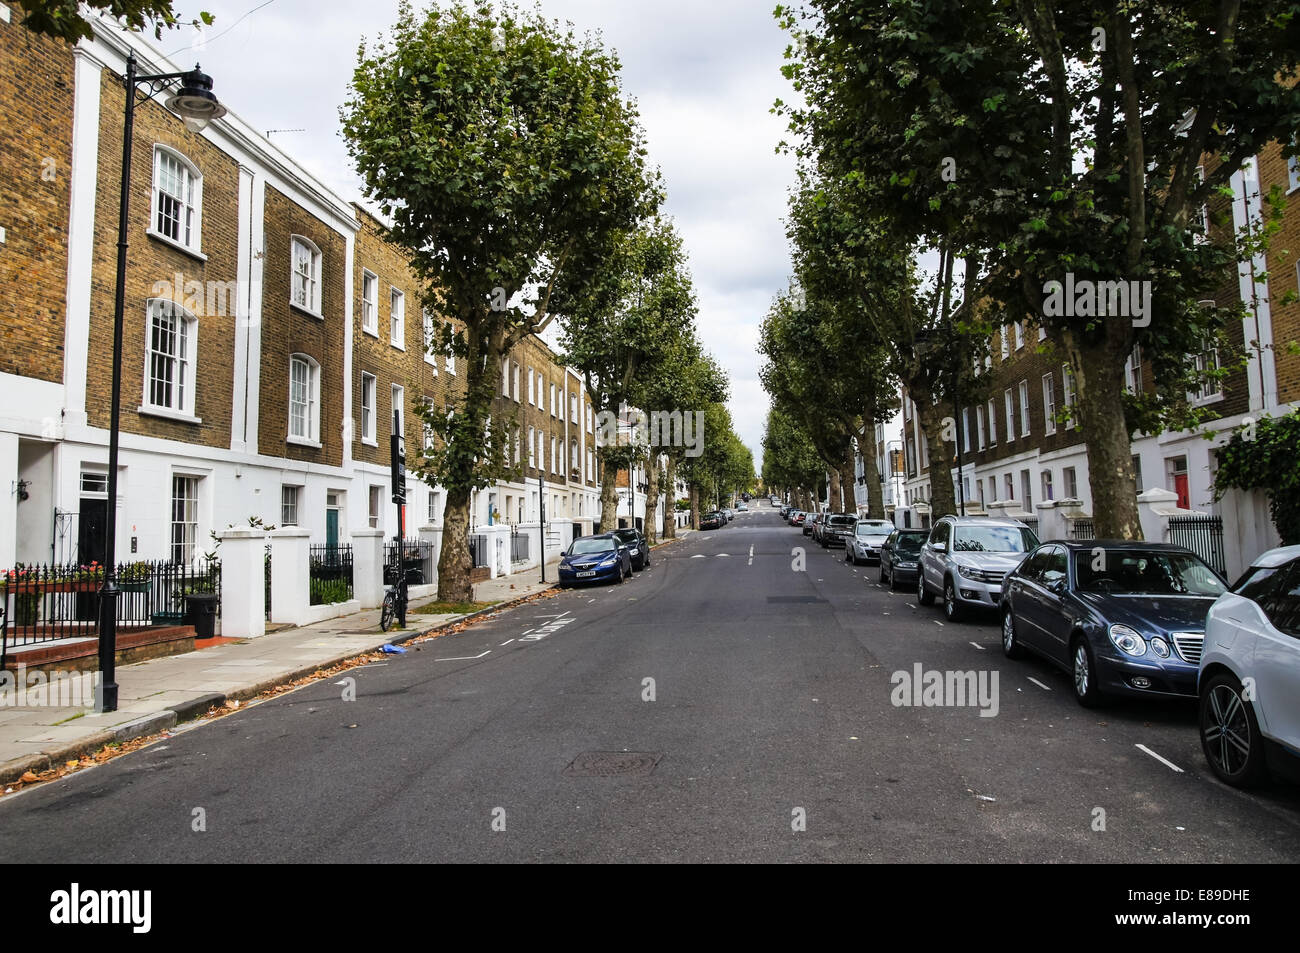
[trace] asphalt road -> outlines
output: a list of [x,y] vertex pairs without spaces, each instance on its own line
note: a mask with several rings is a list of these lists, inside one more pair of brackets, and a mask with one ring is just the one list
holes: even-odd
[[[1300,859],[1300,789],[1278,783],[1255,795],[1236,792],[1213,779],[1199,750],[1193,705],[1119,703],[1092,713],[1074,703],[1066,677],[1040,662],[1007,660],[1001,655],[995,618],[945,626],[939,611],[878,586],[875,567],[850,568],[839,551],[823,551],[761,504],[722,530],[695,534],[656,552],[652,566],[625,584],[573,591],[519,608],[376,665],[355,670],[356,701],[343,701],[341,686],[324,681],[183,732],[131,755],[0,800],[0,822],[8,862],[633,861],[1294,862]],[[891,674],[926,669],[998,673],[997,708],[895,706]],[[795,546],[806,549],[806,570],[797,572]]]

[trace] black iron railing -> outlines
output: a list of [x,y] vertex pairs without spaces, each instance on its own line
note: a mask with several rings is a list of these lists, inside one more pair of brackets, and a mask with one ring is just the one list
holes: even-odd
[[510,558],[512,563],[528,561],[530,552],[530,538],[526,532],[520,532],[517,527],[512,529],[510,544]]
[[353,552],[350,544],[311,544],[309,548],[309,604],[317,605],[346,602],[353,598],[354,589],[353,568]]
[[1223,519],[1219,516],[1196,515],[1169,517],[1169,543],[1185,547],[1198,555],[1221,576],[1225,577],[1227,572],[1224,539]]
[[[432,543],[415,539],[404,539],[401,544],[402,564],[404,568],[408,585],[424,583],[434,578],[433,553]],[[396,579],[395,567],[398,563],[398,544],[394,539],[385,544],[384,579],[386,584],[393,584]]]
[[1070,538],[1074,540],[1090,540],[1095,538],[1094,533],[1094,525],[1092,519],[1076,519],[1070,521]]
[[[100,592],[105,580],[102,566],[20,565],[0,575],[0,598],[5,614],[0,626],[0,668],[13,648],[65,639],[98,637]],[[204,559],[185,564],[157,561],[139,561],[118,566],[116,578],[120,591],[116,613],[119,631],[185,623],[188,615],[187,594],[214,594],[220,597],[220,561]]]
[[476,568],[489,567],[488,537],[484,535],[470,535],[469,540],[469,547],[471,558],[471,567]]

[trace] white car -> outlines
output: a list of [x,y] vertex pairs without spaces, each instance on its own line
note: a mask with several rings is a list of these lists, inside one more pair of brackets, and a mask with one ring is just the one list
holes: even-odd
[[1235,787],[1250,787],[1262,781],[1269,770],[1300,777],[1300,544],[1272,550],[1258,557],[1239,582],[1216,600],[1209,610],[1198,679],[1200,733],[1204,753],[1215,776]]
[[896,527],[891,521],[872,519],[858,519],[852,528],[852,535],[847,538],[845,560],[853,564],[875,562],[879,564],[882,546]]

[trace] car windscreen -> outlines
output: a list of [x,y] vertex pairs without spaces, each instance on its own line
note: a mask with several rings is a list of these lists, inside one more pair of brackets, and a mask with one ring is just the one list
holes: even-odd
[[908,533],[906,534],[900,534],[896,539],[894,545],[895,550],[901,553],[919,554],[922,546],[927,538],[927,534],[923,533]]
[[575,540],[572,546],[569,555],[583,555],[610,552],[615,549],[615,543],[613,539],[593,537]]
[[986,552],[1009,553],[1026,552],[1038,546],[1038,541],[1030,529],[1011,526],[960,526],[955,529],[954,541],[952,548],[954,552]]
[[858,522],[855,528],[855,534],[858,536],[879,536],[886,537],[892,533],[894,529],[893,524],[877,524]]
[[1076,574],[1078,587],[1081,591],[1135,595],[1183,595],[1216,597],[1225,591],[1225,586],[1215,573],[1195,555],[1155,551],[1114,550],[1101,547],[1078,553],[1076,557]]
[[828,521],[828,525],[835,526],[844,527],[853,525],[856,521],[855,517],[847,516],[831,516]]

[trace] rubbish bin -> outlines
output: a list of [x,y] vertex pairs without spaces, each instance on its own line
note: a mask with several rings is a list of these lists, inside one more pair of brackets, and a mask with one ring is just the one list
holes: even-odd
[[192,593],[185,596],[187,608],[187,622],[194,626],[196,639],[209,639],[215,637],[215,628],[218,600],[218,596],[214,593]]

